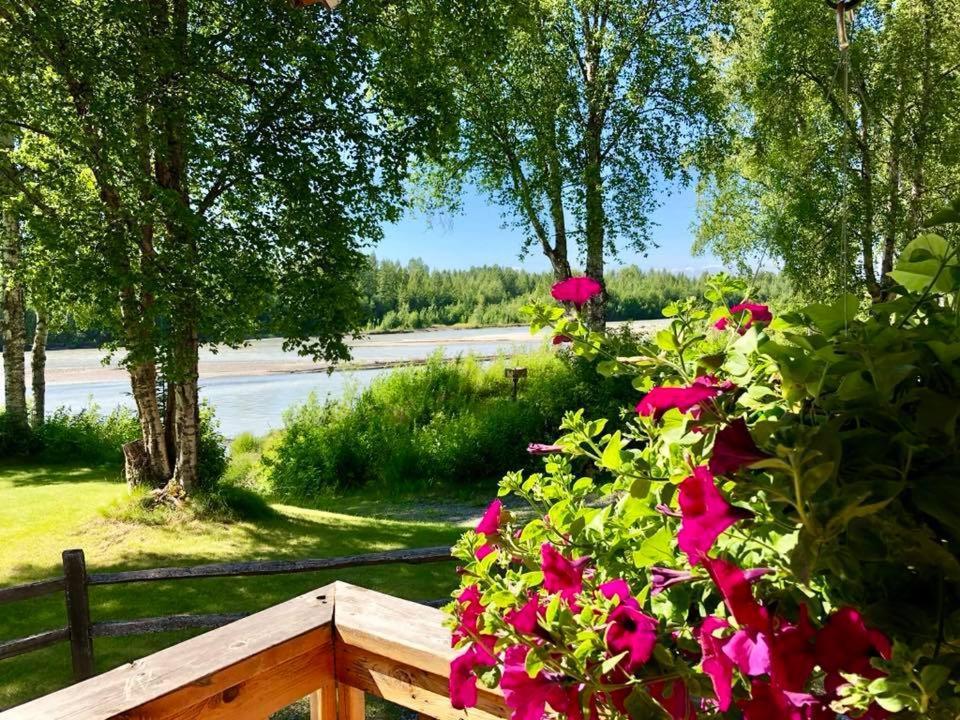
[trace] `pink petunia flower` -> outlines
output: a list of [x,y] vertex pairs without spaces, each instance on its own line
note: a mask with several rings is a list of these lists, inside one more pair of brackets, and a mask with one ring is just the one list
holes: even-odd
[[482,518],[476,527],[475,532],[479,534],[490,535],[497,535],[500,529],[501,519],[503,504],[499,498],[491,502]]
[[769,457],[758,448],[749,432],[745,421],[741,418],[737,418],[718,432],[715,439],[712,453],[708,465],[710,471],[716,475],[727,475],[745,466]]
[[716,636],[717,631],[727,629],[729,625],[726,620],[715,616],[706,617],[694,633],[700,645],[702,653],[702,669],[711,679],[718,709],[723,712],[727,711],[731,705],[734,662],[721,650],[726,640]]
[[743,674],[753,677],[769,674],[771,670],[771,654],[766,633],[748,629],[740,629],[723,645],[723,652],[740,670]]
[[[503,671],[500,683],[506,705],[511,709],[511,720],[543,720],[547,705],[558,713],[567,713],[571,708],[571,694],[563,684],[561,678],[552,673],[541,671],[532,679],[525,669],[525,660],[529,651],[529,647],[517,645],[507,648],[504,657]],[[579,706],[579,694],[575,695]]]
[[671,681],[659,681],[648,683],[647,688],[649,693],[665,710],[672,720],[696,720],[697,714],[685,683],[680,679]]
[[621,604],[611,611],[608,618],[609,624],[605,634],[605,643],[612,657],[627,652],[621,663],[625,671],[632,674],[642,667],[651,657],[656,643],[658,623],[655,619],[644,614],[638,609],[627,604]]
[[538,597],[532,594],[526,603],[519,608],[508,611],[504,616],[504,622],[511,626],[519,633],[528,635],[532,635],[536,634],[539,627],[538,620],[542,614],[544,609],[541,605]]
[[601,284],[592,278],[584,277],[573,277],[554,284],[551,290],[552,297],[560,302],[571,303],[579,309],[594,297],[601,294],[603,290]]
[[[747,330],[755,324],[768,324],[774,319],[767,305],[748,302],[744,302],[733,306],[729,309],[732,316],[741,313],[746,313],[746,319],[740,323],[737,331],[741,335],[745,334]],[[724,317],[718,320],[714,325],[715,329],[722,331],[726,329],[730,324],[730,318]]]
[[485,609],[480,600],[481,594],[478,586],[474,584],[463,588],[457,597],[459,626],[453,633],[453,646],[465,638],[479,634],[479,619]]
[[627,605],[635,608],[639,608],[639,604],[633,595],[628,584],[625,580],[618,578],[602,583],[598,588],[602,595],[609,599],[616,597],[620,600],[620,605]]
[[554,454],[561,453],[563,449],[561,446],[553,444],[532,443],[527,446],[527,451],[530,455],[539,456],[544,456]]
[[715,485],[714,478],[707,467],[699,466],[680,484],[678,500],[682,513],[681,526],[677,537],[679,548],[688,555],[689,562],[693,565],[699,564],[701,557],[709,551],[719,535],[736,522],[753,517],[750,511],[730,505],[723,497]]
[[[871,679],[882,677],[885,673],[871,664],[871,659],[877,657],[889,660],[891,656],[891,643],[883,633],[867,627],[860,613],[852,608],[846,607],[835,612],[817,634],[815,645],[816,662],[826,673],[824,684],[828,697],[835,697],[839,687],[845,683],[841,673],[853,673]],[[886,718],[885,711],[873,704],[863,718]]]
[[815,647],[816,631],[810,623],[806,605],[801,604],[797,623],[789,623],[778,617],[770,642],[770,674],[773,681],[780,687],[788,691],[799,692],[805,688],[816,664]]
[[743,570],[734,564],[718,558],[702,557],[703,564],[722,597],[728,609],[741,627],[749,628],[759,632],[766,632],[769,628],[769,616],[767,612],[754,597],[748,576]]
[[672,586],[688,582],[696,577],[690,572],[655,566],[650,568],[651,590],[651,596],[655,596],[663,592]]
[[747,700],[740,701],[739,706],[743,713],[744,720],[818,720],[836,717],[835,713],[831,713],[821,700],[812,695],[804,693],[786,691],[775,686],[771,683],[754,679],[751,685],[751,697]]
[[698,417],[704,405],[735,386],[728,381],[721,383],[711,376],[700,376],[689,386],[682,386],[674,387],[660,386],[652,388],[640,401],[636,407],[637,413],[641,416],[659,418],[667,411],[674,408],[678,409],[682,413],[692,412],[694,417]]
[[541,569],[544,575],[544,588],[550,593],[560,593],[562,598],[570,603],[582,590],[582,583],[584,571],[589,561],[589,557],[582,557],[572,561],[563,556],[551,543],[544,543],[541,547]]
[[476,706],[478,697],[477,686],[477,669],[481,667],[493,667],[496,663],[496,658],[493,652],[496,637],[492,635],[484,635],[479,638],[480,642],[475,642],[450,663],[449,688],[450,700],[453,707],[457,709],[464,709]]

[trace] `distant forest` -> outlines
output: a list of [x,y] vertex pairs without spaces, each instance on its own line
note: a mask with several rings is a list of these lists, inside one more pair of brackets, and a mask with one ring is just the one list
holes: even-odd
[[[419,260],[412,260],[405,264],[371,257],[363,275],[362,286],[367,308],[367,329],[374,332],[404,330],[453,325],[488,326],[521,323],[520,308],[533,300],[548,300],[553,277],[551,272],[533,272],[495,265],[459,270],[435,270]],[[632,265],[608,271],[606,278],[609,295],[608,316],[610,320],[641,320],[661,317],[661,309],[672,300],[701,293],[706,274],[694,275],[663,270],[644,270]],[[110,339],[102,329],[95,327],[81,328],[69,319],[59,332],[51,333],[49,347],[95,347]],[[754,299],[766,300],[783,298],[791,294],[788,281],[776,273],[761,273],[756,277]],[[32,337],[34,318],[32,312],[28,315],[28,337]]]

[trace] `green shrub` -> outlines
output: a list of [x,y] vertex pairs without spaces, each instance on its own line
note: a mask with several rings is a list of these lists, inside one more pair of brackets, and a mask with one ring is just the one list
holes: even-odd
[[260,453],[263,448],[263,439],[256,436],[249,432],[243,432],[236,436],[230,445],[229,451],[231,456],[240,455],[251,453]]
[[28,426],[24,427],[22,423],[13,421],[8,415],[0,410],[0,457],[16,457],[32,455],[37,451],[37,439]]
[[339,401],[322,404],[314,397],[287,412],[283,431],[264,453],[264,476],[270,488],[280,496],[307,501],[332,490],[352,489],[371,484],[401,492],[431,487],[471,487],[498,479],[507,469],[531,462],[525,448],[532,439],[550,436],[566,410],[585,402],[603,408],[620,408],[631,389],[628,379],[616,378],[598,381],[590,362],[561,353],[544,351],[512,359],[509,364],[528,367],[528,377],[521,384],[519,401],[511,401],[512,381],[504,377],[506,358],[485,365],[472,357],[449,362],[436,355],[421,367],[401,368],[374,381],[368,388]]
[[49,462],[77,462],[119,464],[123,462],[122,445],[139,437],[140,430],[136,415],[128,409],[119,408],[106,415],[101,415],[97,406],[92,406],[82,411],[74,413],[60,407],[47,417],[43,425],[34,430],[37,446],[36,453],[41,460]]
[[226,472],[227,464],[226,442],[224,437],[220,432],[213,408],[205,404],[201,407],[200,418],[200,431],[198,461],[198,491],[203,492],[211,492],[217,487]]

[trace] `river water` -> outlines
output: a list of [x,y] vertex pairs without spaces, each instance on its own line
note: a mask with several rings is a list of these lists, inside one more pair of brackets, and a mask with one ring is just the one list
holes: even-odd
[[[438,352],[449,358],[473,354],[480,357],[510,356],[546,345],[547,336],[532,337],[527,327],[495,327],[478,329],[433,329],[402,333],[366,336],[351,343],[354,368],[338,369],[328,374],[326,366],[283,350],[280,339],[256,340],[239,349],[201,350],[200,365],[201,397],[214,406],[223,434],[231,438],[242,432],[263,434],[282,425],[282,417],[285,410],[304,401],[313,392],[320,400],[341,397],[348,388],[361,388],[393,368],[371,365],[422,361]],[[91,349],[49,351],[47,369],[47,403],[48,413],[61,406],[75,412],[95,404],[103,413],[118,407],[134,407],[126,372],[114,362],[107,362],[102,351]],[[632,324],[637,328],[660,325],[663,320]]]
[[[325,366],[283,350],[280,339],[257,340],[242,348],[220,350],[217,354],[202,350],[200,363],[201,397],[214,406],[224,434],[231,438],[244,431],[260,434],[281,426],[284,410],[304,401],[313,392],[320,399],[339,397],[350,387],[362,388],[392,368],[368,367],[373,364],[421,361],[438,352],[447,357],[474,355],[485,357],[502,354],[507,356],[540,347],[545,341],[543,337],[532,337],[525,327],[474,329],[441,329],[368,336],[351,343],[354,369],[338,369],[329,374]],[[48,352],[47,393],[48,412],[62,406],[76,412],[95,403],[103,413],[118,407],[134,407],[126,373],[114,363],[106,363],[104,353],[96,349],[52,350]]]

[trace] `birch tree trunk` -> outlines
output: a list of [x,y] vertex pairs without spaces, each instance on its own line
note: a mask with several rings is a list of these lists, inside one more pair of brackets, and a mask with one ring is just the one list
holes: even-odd
[[180,350],[184,353],[177,363],[184,375],[181,380],[171,385],[175,404],[176,440],[176,457],[170,491],[174,494],[189,495],[196,490],[199,483],[199,410],[198,377],[198,340],[195,328],[189,326]]
[[25,304],[23,287],[18,275],[21,256],[20,220],[13,211],[5,211],[3,215],[3,270],[2,297],[3,319],[3,354],[5,397],[5,411],[8,417],[18,424],[27,425],[25,369],[26,330],[24,320]]
[[157,397],[157,374],[155,362],[142,362],[129,368],[133,396],[137,407],[141,430],[141,439],[127,444],[124,448],[126,463],[125,471],[129,485],[145,484],[156,487],[162,486],[171,476],[171,464],[167,449],[162,416]]
[[46,311],[38,309],[36,326],[32,343],[31,366],[33,401],[33,424],[35,428],[42,426],[45,420],[45,380],[46,350],[49,328],[48,317]]

